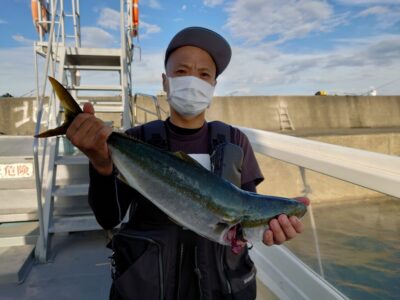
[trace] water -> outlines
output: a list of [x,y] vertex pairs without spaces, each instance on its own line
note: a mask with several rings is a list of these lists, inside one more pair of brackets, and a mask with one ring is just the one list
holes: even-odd
[[[319,206],[313,207],[318,236],[324,274],[327,280],[351,299],[367,300],[372,299],[400,299],[400,199],[388,198],[377,199],[343,204],[337,204],[323,207]],[[305,232],[299,237],[287,243],[287,247],[318,273],[319,269],[313,236],[309,217],[305,216],[303,220],[305,227]]]

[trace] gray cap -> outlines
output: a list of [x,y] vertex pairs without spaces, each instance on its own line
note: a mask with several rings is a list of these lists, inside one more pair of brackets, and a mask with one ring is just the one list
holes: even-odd
[[182,30],[175,35],[172,39],[167,48],[165,55],[165,67],[168,59],[172,52],[181,47],[186,46],[192,46],[200,48],[209,53],[215,63],[216,67],[216,76],[220,75],[225,69],[229,63],[231,58],[231,48],[227,41],[222,36],[215,32],[209,29],[201,27],[189,27]]

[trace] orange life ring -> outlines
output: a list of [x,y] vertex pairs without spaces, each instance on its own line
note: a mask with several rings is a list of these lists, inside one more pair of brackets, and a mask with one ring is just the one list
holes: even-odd
[[138,35],[139,25],[139,9],[138,4],[139,0],[132,0],[132,29],[131,34],[134,38],[135,37]]
[[[47,21],[48,19],[48,12],[46,8],[46,4],[41,2],[43,1],[41,0],[32,0],[31,3],[32,19],[38,33],[40,33],[40,30],[39,25],[42,29],[42,34],[44,35],[48,30],[48,24],[46,23],[39,24],[39,21]],[[41,12],[41,20],[39,20],[39,8]]]

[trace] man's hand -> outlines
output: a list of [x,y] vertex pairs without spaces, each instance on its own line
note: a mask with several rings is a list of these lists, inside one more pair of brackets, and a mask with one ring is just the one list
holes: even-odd
[[[292,239],[296,236],[303,231],[303,225],[297,217],[293,216],[289,218],[283,214],[276,218],[271,220],[269,224],[269,229],[265,230],[263,237],[263,243],[269,246],[275,245],[279,245],[287,241]],[[303,197],[294,198],[308,206],[310,202],[309,198]]]
[[113,168],[113,164],[110,155],[109,149],[106,142],[112,132],[112,128],[104,124],[104,122],[94,116],[94,108],[90,103],[86,103],[83,108],[83,113],[78,115],[70,125],[66,133],[67,138],[88,157],[95,169],[102,175],[111,175]]

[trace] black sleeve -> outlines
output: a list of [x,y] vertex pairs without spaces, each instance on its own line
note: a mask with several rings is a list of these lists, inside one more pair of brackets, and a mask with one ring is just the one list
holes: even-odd
[[90,178],[88,198],[89,204],[93,211],[97,221],[104,229],[111,229],[118,225],[122,220],[132,200],[131,194],[128,187],[122,183],[117,179],[116,172],[108,176],[104,176],[98,173],[90,163],[89,166],[89,174]]
[[[93,211],[97,221],[104,229],[112,229],[120,223],[124,217],[131,203],[135,200],[138,195],[136,191],[121,181],[117,177],[118,171],[115,169],[112,174],[108,176],[104,176],[98,173],[90,163],[89,165],[89,178],[90,176],[88,198],[89,204]],[[127,133],[137,137],[140,131],[135,128],[128,131]]]
[[245,190],[246,191],[252,192],[256,192],[256,185],[255,181],[250,181],[250,182],[243,184],[242,183],[241,189]]

